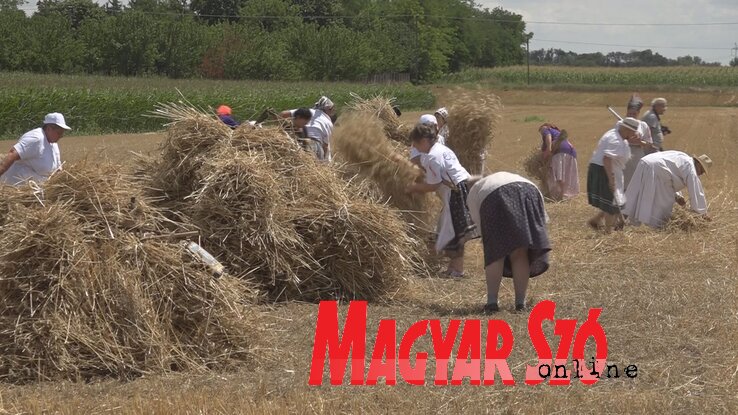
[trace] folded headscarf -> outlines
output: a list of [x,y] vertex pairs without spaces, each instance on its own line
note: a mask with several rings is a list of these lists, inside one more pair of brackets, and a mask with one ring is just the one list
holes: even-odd
[[321,96],[319,100],[314,104],[314,108],[322,110],[330,109],[334,107],[334,103],[327,97],[325,96]]

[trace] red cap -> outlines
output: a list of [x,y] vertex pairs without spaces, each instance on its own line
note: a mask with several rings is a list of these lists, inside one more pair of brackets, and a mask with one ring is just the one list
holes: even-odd
[[224,105],[220,105],[217,110],[217,114],[222,116],[225,115],[231,115],[232,113],[232,109],[228,106]]

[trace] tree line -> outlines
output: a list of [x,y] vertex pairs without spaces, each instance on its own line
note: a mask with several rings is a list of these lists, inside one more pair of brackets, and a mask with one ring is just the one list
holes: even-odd
[[520,15],[498,8],[490,10],[479,6],[471,0],[132,0],[127,4],[113,0],[102,6],[90,0],[39,0],[36,12],[29,16],[18,8],[26,3],[22,0],[0,0],[0,70],[50,73],[137,76],[155,75],[176,78],[201,77],[215,79],[305,80],[337,81],[342,80],[361,80],[373,74],[406,73],[416,82],[432,81],[444,74],[468,67],[488,67],[522,64],[525,59],[525,24]]
[[683,56],[673,59],[665,57],[648,49],[641,51],[633,50],[629,52],[613,52],[605,54],[599,52],[593,53],[577,53],[560,49],[551,48],[530,51],[530,64],[543,66],[547,65],[593,67],[651,67],[674,66],[721,66],[720,62],[706,62],[697,56]]

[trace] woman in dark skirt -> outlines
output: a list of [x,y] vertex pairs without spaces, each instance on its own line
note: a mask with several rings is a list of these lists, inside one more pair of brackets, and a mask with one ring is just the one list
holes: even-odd
[[629,141],[640,142],[637,133],[640,122],[633,118],[626,118],[616,124],[615,128],[605,133],[600,140],[589,164],[587,179],[588,203],[600,211],[588,221],[589,226],[595,229],[600,228],[604,218],[606,233],[614,226],[619,229],[623,224],[621,208],[625,203],[624,188],[624,170],[627,162],[631,156]]
[[467,202],[473,221],[481,228],[488,296],[484,312],[495,312],[499,310],[498,301],[498,293],[503,276],[513,279],[515,295],[515,309],[519,311],[525,310],[525,300],[529,278],[535,277],[547,271],[549,267],[548,255],[551,249],[546,229],[548,218],[544,206],[544,200],[539,190],[533,183],[521,176],[505,172],[499,172],[480,179],[474,183],[469,192]]

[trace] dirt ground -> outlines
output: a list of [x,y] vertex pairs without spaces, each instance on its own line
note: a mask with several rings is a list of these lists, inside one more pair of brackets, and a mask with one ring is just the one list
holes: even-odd
[[[53,383],[23,386],[0,385],[0,414],[31,413],[319,413],[400,412],[416,413],[738,413],[738,208],[736,202],[738,108],[710,107],[711,96],[694,94],[692,101],[681,93],[662,120],[674,132],[666,139],[665,148],[712,156],[715,166],[702,178],[714,220],[705,230],[693,233],[661,231],[630,227],[607,236],[587,229],[584,221],[595,211],[587,205],[585,193],[572,201],[546,205],[551,219],[549,231],[553,246],[551,270],[531,281],[529,299],[533,304],[546,299],[557,301],[556,317],[584,321],[590,308],[603,308],[600,322],[608,335],[608,361],[623,368],[634,363],[638,368],[638,378],[603,379],[594,386],[525,386],[525,365],[534,363],[536,356],[527,334],[527,315],[512,312],[513,298],[511,281],[504,281],[500,299],[502,310],[496,318],[508,321],[516,337],[510,364],[517,385],[471,386],[432,386],[433,362],[429,362],[428,385],[372,386],[309,387],[308,378],[317,311],[316,304],[290,303],[258,308],[264,314],[263,335],[253,339],[257,358],[236,373],[189,374],[149,377],[126,383],[105,381],[89,384]],[[603,105],[611,100],[621,112],[629,94],[564,93],[538,102],[541,93],[503,91],[504,123],[487,165],[491,169],[523,173],[522,160],[539,142],[537,128],[544,119],[567,129],[578,154],[581,191],[586,189],[586,166],[599,137],[616,122]],[[367,338],[372,340],[380,319],[396,319],[400,335],[415,321],[438,318],[445,324],[452,319],[487,319],[478,312],[485,301],[482,251],[478,241],[468,244],[465,278],[457,280],[408,276],[407,286],[393,298],[369,305]],[[67,161],[106,158],[125,163],[129,151],[144,152],[154,150],[162,134],[64,138],[61,143],[62,158]],[[412,352],[433,350],[426,336]],[[544,327],[552,347],[558,344],[550,325]],[[419,113],[403,115],[410,123]],[[648,101],[654,96],[641,94]]]

